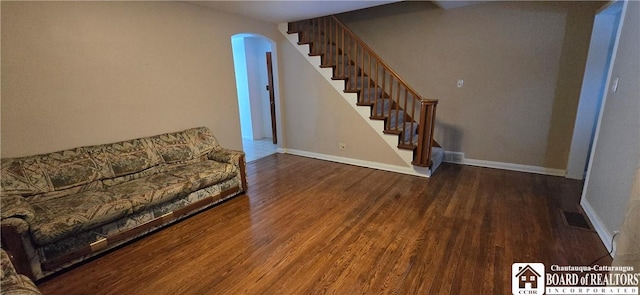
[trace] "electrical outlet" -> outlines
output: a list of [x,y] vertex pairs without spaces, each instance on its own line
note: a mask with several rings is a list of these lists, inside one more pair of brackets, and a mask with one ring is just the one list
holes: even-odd
[[339,143],[339,149],[343,151],[346,151],[347,149],[347,145],[344,143]]

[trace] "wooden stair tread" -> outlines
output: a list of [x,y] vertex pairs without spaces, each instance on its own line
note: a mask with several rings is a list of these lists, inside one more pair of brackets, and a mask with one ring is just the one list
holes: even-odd
[[391,129],[389,130],[386,129],[382,132],[385,134],[400,135],[402,133],[402,129],[398,128],[400,129],[396,130]]
[[[391,97],[385,90],[379,87],[378,74],[372,71],[371,66],[368,73],[364,63],[364,48],[359,55],[357,51],[353,57],[350,42],[348,53],[344,49],[338,46],[339,41],[327,40],[326,34],[318,24],[313,22],[306,23],[298,22],[303,27],[298,27],[297,30],[288,30],[288,34],[299,33],[298,45],[309,45],[309,51],[308,56],[321,56],[320,68],[333,68],[331,80],[335,81],[344,80],[343,93],[358,93],[356,104],[358,106],[370,107],[370,120],[385,120],[383,134],[398,135],[398,142],[397,149],[414,150],[414,160],[416,159],[418,123],[403,109]],[[415,99],[414,94],[408,93],[405,87],[404,100],[410,100]],[[358,65],[361,57],[363,65]],[[369,75],[376,74],[375,79]],[[368,60],[371,62],[371,52]],[[440,146],[434,141],[434,146]],[[415,108],[415,100],[412,104]],[[419,161],[423,161],[422,155]],[[378,71],[377,65],[375,71]]]
[[397,147],[401,149],[411,150],[415,150],[417,148],[417,144],[412,145],[408,144],[398,144],[398,146]]

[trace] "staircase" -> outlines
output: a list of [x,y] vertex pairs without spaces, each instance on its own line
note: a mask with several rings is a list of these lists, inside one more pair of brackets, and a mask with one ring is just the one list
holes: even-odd
[[415,170],[426,168],[425,176],[430,176],[442,162],[444,151],[433,139],[437,101],[422,98],[411,87],[359,38],[334,16],[323,17],[289,23],[286,29],[286,34],[298,34],[298,39],[295,44],[301,46],[308,45],[308,56],[320,56],[319,68],[332,69],[330,80],[344,81],[343,93],[357,93],[357,106],[369,109],[368,119],[383,122],[382,133],[397,136],[397,144],[394,144],[400,155],[403,150],[412,152],[408,164],[413,165]]

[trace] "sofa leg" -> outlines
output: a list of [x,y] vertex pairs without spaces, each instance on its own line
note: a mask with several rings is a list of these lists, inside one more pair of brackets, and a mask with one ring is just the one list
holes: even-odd
[[1,237],[2,241],[2,248],[8,253],[17,272],[17,273],[22,274],[28,276],[32,281],[36,279],[31,268],[27,254],[22,243],[21,233],[18,232],[15,227],[3,225],[0,232]]

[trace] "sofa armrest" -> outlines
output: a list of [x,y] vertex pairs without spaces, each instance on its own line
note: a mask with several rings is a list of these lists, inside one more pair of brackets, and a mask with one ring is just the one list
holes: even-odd
[[6,218],[1,220],[0,223],[1,228],[4,230],[9,228],[17,234],[21,234],[26,233],[28,232],[30,227],[28,222],[23,219],[18,217],[12,217],[10,218]]
[[208,154],[208,159],[220,162],[231,164],[237,167],[240,171],[240,175],[241,187],[242,191],[246,191],[247,188],[246,173],[245,152],[241,151],[226,149],[221,149],[223,150],[213,151]]
[[30,226],[29,221],[33,220],[35,216],[35,211],[29,202],[22,197],[17,195],[0,196],[1,205],[0,234],[2,248],[11,254],[13,265],[18,273],[24,274],[32,279],[36,279],[29,257],[33,257],[28,253],[34,253],[29,231]]
[[244,161],[244,155],[245,155],[243,151],[232,150],[228,149],[221,149],[223,150],[213,151],[208,154],[208,158],[215,161],[228,163],[239,167],[240,163]]
[[20,273],[27,275],[29,278],[34,279],[36,278],[33,271],[31,262],[29,253],[35,254],[30,238],[29,225],[24,219],[12,217],[10,218],[2,219],[0,222],[0,232],[2,248],[13,255],[12,261],[16,270]]
[[27,277],[23,275],[18,273],[14,267],[9,254],[3,249],[0,249],[0,258],[2,269],[1,283],[0,288],[3,292],[3,294],[41,294],[40,292],[33,282]]
[[0,211],[0,215],[2,220],[14,217],[23,219],[28,221],[34,219],[35,215],[35,211],[31,205],[24,197],[16,195],[9,195],[0,197],[2,210]]

